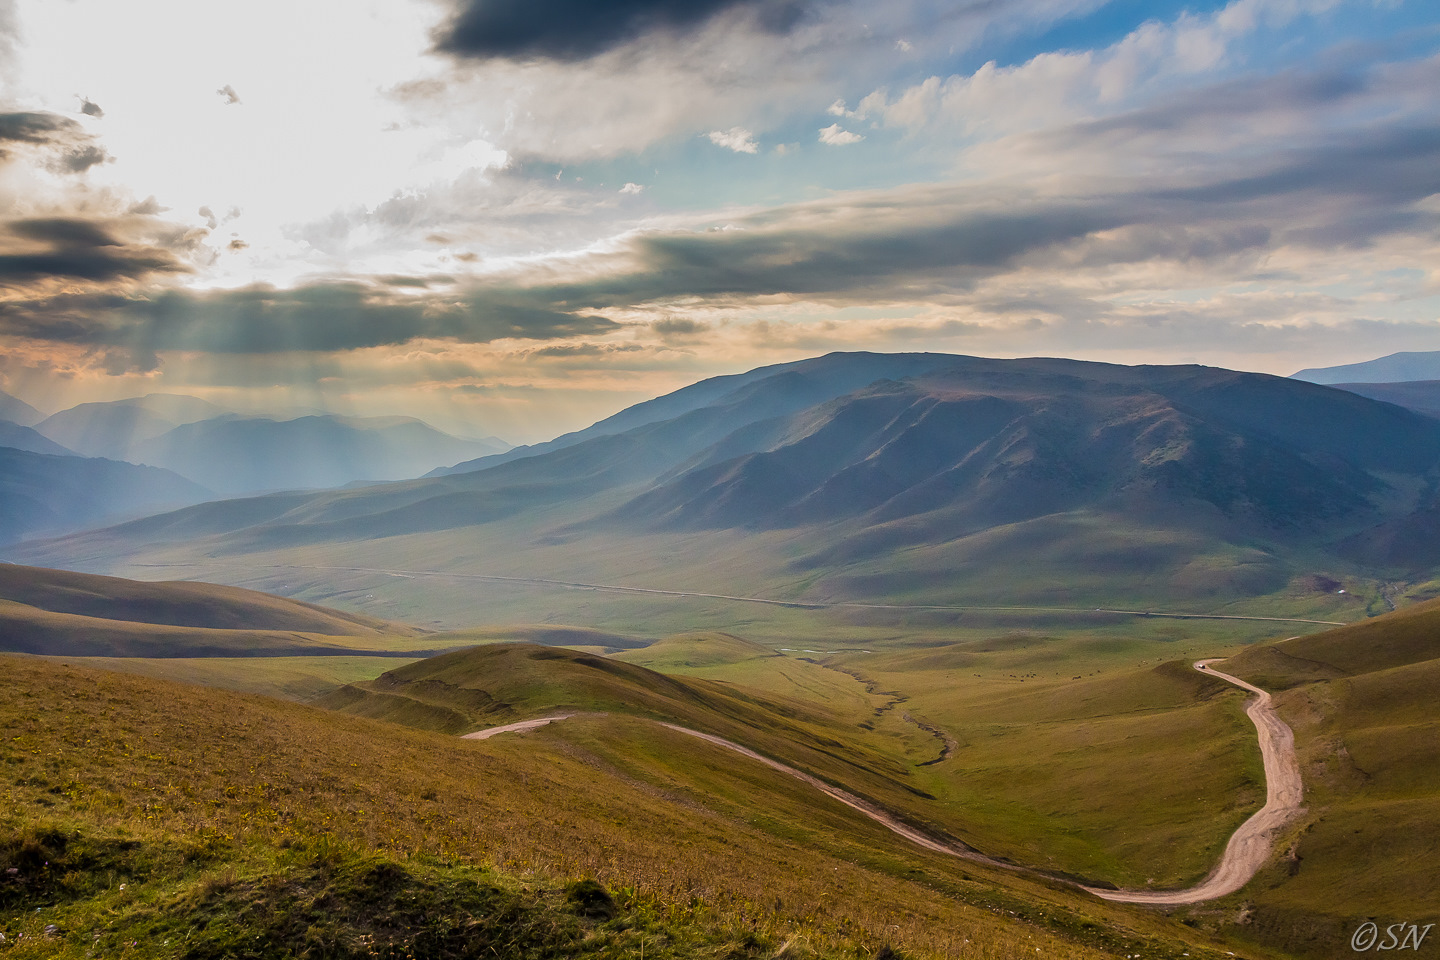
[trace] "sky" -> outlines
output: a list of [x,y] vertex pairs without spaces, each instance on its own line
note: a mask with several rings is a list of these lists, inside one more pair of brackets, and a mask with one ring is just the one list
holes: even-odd
[[704,377],[841,350],[938,351],[989,356],[1064,356],[1124,363],[1201,363],[1280,374],[1411,350],[1440,350],[1440,7],[1431,0],[950,0],[255,0],[235,6],[172,0],[0,0],[0,388],[48,412],[86,401],[164,392],[197,395],[240,411],[415,415],[460,434],[540,441]]

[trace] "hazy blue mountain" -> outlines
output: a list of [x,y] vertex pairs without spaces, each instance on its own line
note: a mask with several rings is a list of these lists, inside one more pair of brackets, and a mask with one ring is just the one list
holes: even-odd
[[[1179,571],[1201,549],[1248,568],[1232,577],[1239,590],[1264,591],[1290,560],[1337,552],[1373,564],[1399,563],[1386,528],[1432,508],[1405,491],[1432,489],[1440,478],[1440,421],[1338,389],[1289,379],[1195,366],[1121,366],[1052,359],[1000,360],[934,355],[834,354],[713,385],[670,406],[680,414],[585,439],[474,471],[354,490],[209,503],[40,547],[28,559],[56,564],[71,556],[134,556],[153,544],[185,542],[206,556],[255,553],[301,545],[366,541],[369,560],[383,566],[381,538],[421,534],[454,549],[503,550],[518,537],[567,557],[570,543],[627,541],[627,557],[639,558],[668,536],[674,565],[704,564],[706,531],[787,531],[790,569],[838,570],[862,562],[885,574],[909,550],[955,544],[991,530],[985,563],[1026,565],[1063,526],[1122,531],[1112,575],[1132,578],[1161,554]],[[927,575],[942,585],[976,560],[932,555]],[[503,540],[486,541],[490,524],[504,524]],[[1150,541],[1150,555],[1124,544]],[[615,574],[609,562],[592,575]]]
[[0,447],[7,447],[31,452],[65,456],[75,456],[74,452],[58,444],[29,427],[23,426],[7,420],[0,420]]
[[1440,418],[1440,379],[1422,381],[1387,383],[1340,383],[1337,387],[1362,396],[1395,404],[1429,416]]
[[182,395],[152,394],[147,396],[116,401],[84,403],[52,415],[35,425],[39,432],[81,455],[131,461],[132,449],[140,442],[161,435],[183,424],[227,414],[224,409],[201,399]]
[[10,448],[0,448],[0,542],[10,542],[31,536],[56,534],[198,502],[212,497],[211,492],[169,471],[103,459],[48,455]]
[[1291,378],[1329,385],[1389,383],[1440,380],[1440,351],[1402,352],[1369,361],[1323,368],[1311,368],[1294,373]]
[[356,482],[390,481],[417,476],[436,466],[482,452],[503,450],[498,441],[461,440],[410,417],[350,418],[331,416],[310,416],[284,420],[229,415],[180,425],[159,435],[136,442],[129,448],[129,460],[167,468],[222,494],[236,495],[270,490],[332,488]]
[[44,419],[44,415],[33,407],[17,398],[0,390],[0,419],[24,426],[32,426]]

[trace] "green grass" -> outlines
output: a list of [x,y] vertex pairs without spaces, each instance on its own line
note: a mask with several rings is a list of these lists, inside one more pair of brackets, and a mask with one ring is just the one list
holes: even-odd
[[[1225,670],[1284,691],[1276,697],[1280,713],[1293,728],[1305,783],[1307,812],[1283,840],[1284,853],[1245,893],[1247,921],[1240,931],[1260,944],[1284,944],[1299,955],[1318,958],[1340,955],[1357,925],[1372,916],[1385,923],[1440,923],[1440,912],[1433,895],[1440,883],[1440,708],[1434,693],[1440,686],[1440,604],[1432,601],[1352,626],[1246,650],[1226,664]],[[1196,911],[1195,918],[1215,929],[1220,922],[1212,912]]]
[[[189,943],[232,952],[249,939],[301,937],[301,923],[320,917],[337,943],[410,946],[399,933],[416,902],[427,905],[427,922],[408,933],[446,940],[457,928],[513,938],[544,929],[538,948],[566,952],[576,929],[594,956],[637,956],[640,937],[660,956],[798,956],[801,948],[826,956],[868,957],[887,943],[917,957],[1121,956],[1224,957],[1224,943],[1147,911],[1099,902],[1078,892],[919,851],[791,778],[637,717],[582,719],[480,744],[264,698],[28,659],[6,659],[0,713],[0,851],[58,864],[36,902],[23,892],[0,903],[0,932],[43,938],[44,925],[55,924],[57,939],[9,950],[17,956],[85,956],[100,941],[134,957],[186,956]],[[568,883],[592,876],[613,893],[621,923],[576,917],[561,895]],[[67,838],[59,859],[44,853],[55,832]]]
[[234,691],[259,694],[304,702],[324,695],[345,684],[372,679],[384,672],[414,661],[402,658],[354,656],[203,658],[50,658],[81,667],[116,671]]

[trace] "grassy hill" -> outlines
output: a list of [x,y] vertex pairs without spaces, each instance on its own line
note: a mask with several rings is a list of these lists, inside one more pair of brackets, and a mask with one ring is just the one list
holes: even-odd
[[357,650],[436,649],[417,640],[423,633],[412,627],[232,587],[192,582],[150,583],[50,569],[0,563],[0,650],[42,655],[183,657],[208,656],[266,656],[352,652]]
[[1305,945],[1305,956],[1336,956],[1360,918],[1374,916],[1383,922],[1440,923],[1440,912],[1432,893],[1440,884],[1440,706],[1434,694],[1440,687],[1440,603],[1431,601],[1343,628],[1250,649],[1230,660],[1225,670],[1285,692],[1276,697],[1281,713],[1294,728],[1306,787],[1307,817],[1295,828],[1288,857],[1260,878],[1253,899],[1251,928],[1257,942]]
[[[261,698],[26,659],[7,659],[0,695],[0,867],[0,925],[7,955],[22,958],[120,955],[169,958],[268,955],[496,957],[584,956],[862,958],[889,946],[902,956],[925,957],[1222,957],[1235,947],[1152,912],[1107,904],[1071,890],[919,851],[791,778],[636,717],[568,720],[562,740],[552,728],[480,743]],[[575,881],[596,878],[609,895]]]

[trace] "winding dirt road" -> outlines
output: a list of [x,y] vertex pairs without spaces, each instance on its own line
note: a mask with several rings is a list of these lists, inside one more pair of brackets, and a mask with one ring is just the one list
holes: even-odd
[[[1291,729],[1275,714],[1269,693],[1240,679],[1209,668],[1218,660],[1208,660],[1195,663],[1194,668],[1232,683],[1258,695],[1247,705],[1247,714],[1257,728],[1267,781],[1267,801],[1264,807],[1245,822],[1230,839],[1217,867],[1205,881],[1191,888],[1169,891],[1144,891],[1108,889],[1077,885],[1081,889],[1108,901],[1154,905],[1186,905],[1218,898],[1243,888],[1269,857],[1273,836],[1301,811],[1302,785]],[[673,724],[658,721],[661,726],[740,754],[811,786],[924,849],[1007,870],[1031,872],[1015,864],[993,859],[957,841],[946,841],[920,831],[879,806],[806,773],[723,738]],[[468,739],[482,740],[498,734],[532,729],[574,716],[566,713],[489,728],[464,735]]]
[[1236,685],[1257,695],[1247,706],[1247,714],[1256,727],[1266,775],[1267,799],[1264,806],[1241,825],[1229,841],[1218,865],[1208,878],[1197,886],[1177,891],[1133,891],[1084,888],[1103,899],[1120,902],[1162,905],[1190,904],[1218,898],[1239,890],[1249,882],[1268,859],[1275,834],[1300,812],[1303,790],[1292,730],[1276,714],[1269,693],[1238,678],[1209,668],[1219,660],[1204,660],[1194,664],[1195,668]]

